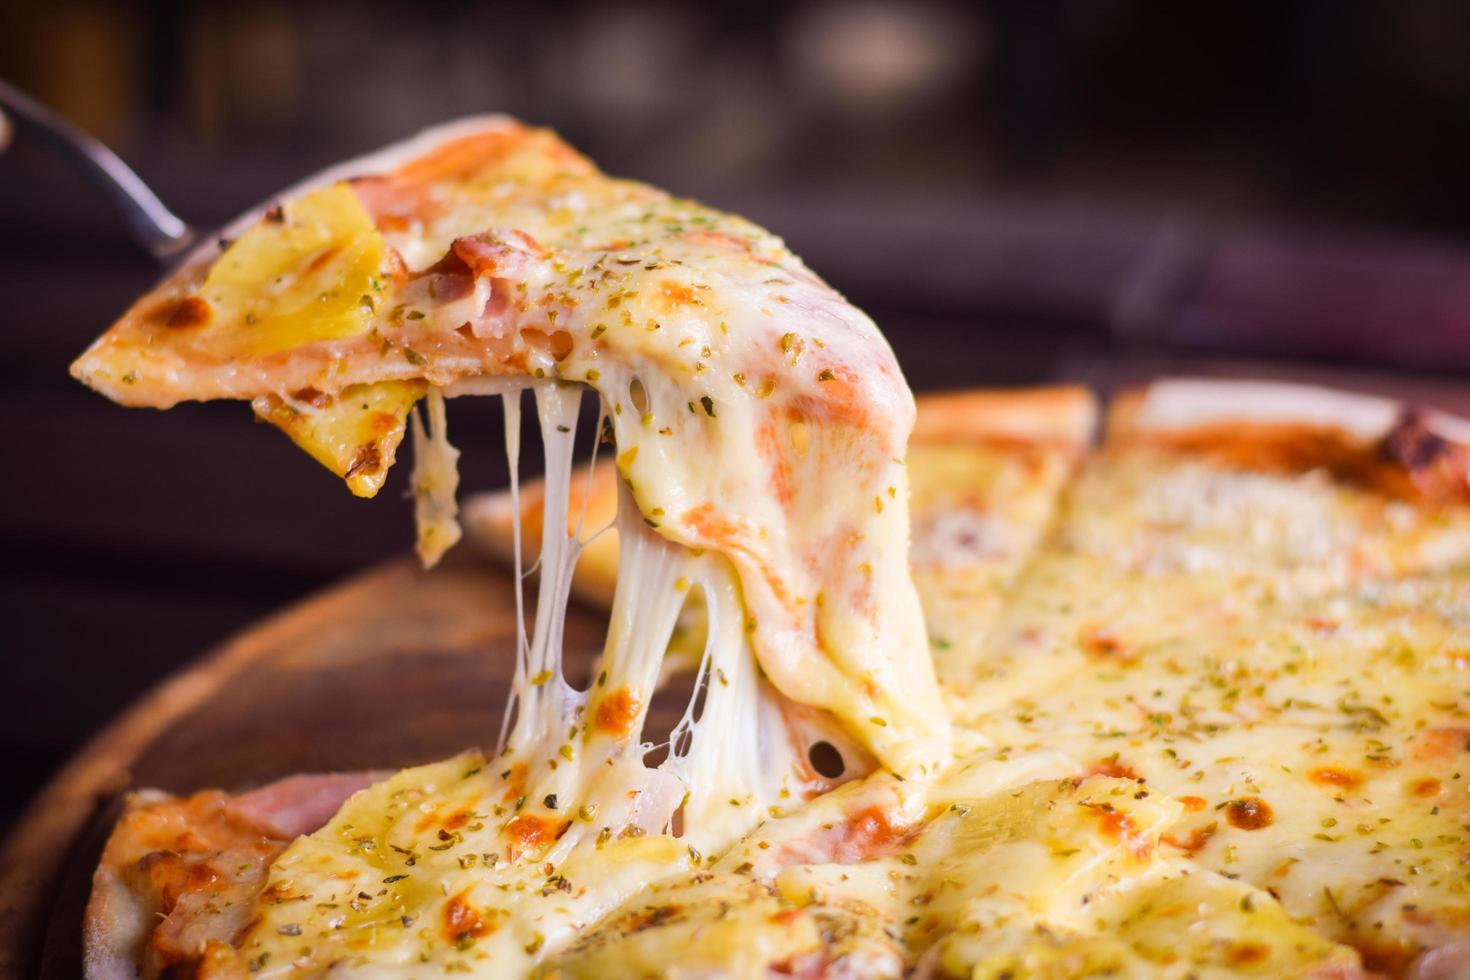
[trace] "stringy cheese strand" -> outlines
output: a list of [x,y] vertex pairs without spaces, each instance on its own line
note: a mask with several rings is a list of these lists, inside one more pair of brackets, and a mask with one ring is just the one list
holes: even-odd
[[522,530],[519,484],[519,467],[522,389],[516,388],[501,395],[504,408],[504,438],[507,458],[513,519],[512,530],[514,561],[514,594],[516,625],[516,665],[501,723],[496,749],[497,756],[505,751],[512,718],[515,712],[518,692],[525,681],[529,648],[525,625],[523,577]]

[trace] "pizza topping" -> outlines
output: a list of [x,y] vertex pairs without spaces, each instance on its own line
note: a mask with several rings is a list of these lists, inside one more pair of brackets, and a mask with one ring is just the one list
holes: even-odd
[[[133,798],[112,833],[96,876],[87,915],[92,934],[87,958],[92,971],[138,969],[145,978],[175,975],[201,963],[224,964],[253,917],[272,863],[296,835],[318,829],[349,797],[381,776],[376,773],[293,776],[234,798],[217,791],[205,791],[183,799],[150,792]],[[142,962],[133,965],[137,944],[142,947]]]
[[386,776],[386,772],[291,776],[233,798],[226,807],[226,812],[261,828],[271,836],[285,840],[313,831],[324,824],[351,794]]
[[1454,443],[1430,429],[1422,412],[1406,410],[1393,428],[1382,440],[1383,453],[1388,460],[1404,468],[1410,481],[1426,498],[1438,500],[1465,500],[1470,493],[1470,448]]
[[331,395],[309,386],[287,395],[270,394],[253,399],[252,405],[257,417],[278,427],[310,455],[340,477],[356,496],[373,497],[384,483],[404,434],[404,425],[415,403],[425,395],[426,386],[417,381],[393,381],[351,386]]
[[180,299],[162,302],[144,314],[145,319],[166,328],[185,329],[203,326],[210,320],[211,308],[206,300],[198,296],[187,296]]

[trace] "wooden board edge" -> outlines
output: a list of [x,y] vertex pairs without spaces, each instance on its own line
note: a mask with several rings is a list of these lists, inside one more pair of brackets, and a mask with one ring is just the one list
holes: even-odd
[[21,980],[34,974],[33,960],[41,935],[39,924],[50,905],[50,895],[75,840],[99,801],[126,788],[128,770],[142,751],[192,707],[215,692],[249,664],[290,637],[315,628],[318,621],[377,594],[389,594],[402,588],[404,580],[420,573],[416,560],[403,556],[291,604],[214,647],[184,669],[161,682],[90,739],[34,797],[0,844],[0,980]]

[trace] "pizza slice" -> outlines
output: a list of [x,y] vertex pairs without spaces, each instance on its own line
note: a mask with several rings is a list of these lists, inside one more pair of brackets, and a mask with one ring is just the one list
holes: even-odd
[[[878,551],[901,546],[905,507],[881,505],[897,498],[913,405],[891,353],[873,324],[817,279],[772,236],[748,223],[632,182],[609,179],[551,134],[496,117],[448,126],[320,176],[238,225],[140,301],[72,366],[74,375],[123,404],[167,407],[183,399],[246,398],[364,494],[375,491],[404,433],[407,406],[418,396],[536,388],[539,410],[558,436],[572,410],[564,393],[572,383],[598,391],[617,444],[617,467],[643,524],[677,547],[720,554],[735,569],[764,671],[788,697],[834,711],[901,770],[941,757],[943,736],[917,707],[932,699],[914,590],[901,566],[886,569]],[[918,667],[907,671],[861,660],[876,631],[896,632]],[[738,458],[758,461],[745,469],[710,462]],[[416,479],[424,498],[446,495]],[[811,561],[837,547],[842,560]]]
[[961,392],[922,396],[909,456],[911,524],[910,565],[920,594],[938,676],[952,708],[968,695],[969,668],[1018,579],[1054,526],[1061,496],[1092,444],[1097,421],[1096,398],[1084,388],[1061,387]]
[[[507,731],[486,761],[455,760],[395,777],[389,799],[367,790],[355,837],[329,828],[291,844],[275,863],[239,949],[259,974],[309,973],[348,955],[379,963],[410,955],[447,970],[472,944],[498,948],[512,935],[527,935],[516,961],[528,969],[616,901],[616,888],[536,898],[551,869],[602,869],[606,882],[641,888],[654,868],[614,876],[612,854],[722,849],[769,815],[834,785],[810,766],[810,743],[844,739],[860,748],[869,765],[918,779],[948,758],[949,732],[928,652],[919,599],[903,557],[908,538],[905,448],[915,409],[901,373],[877,327],[810,272],[772,235],[745,221],[630,181],[609,179],[552,134],[494,116],[450,125],[312,179],[234,226],[141,299],[72,366],[75,376],[122,404],[166,408],[184,399],[241,398],[365,496],[376,492],[410,426],[418,444],[413,478],[421,553],[430,564],[457,538],[455,455],[446,430],[445,398],[482,393],[505,397],[508,453],[515,459],[523,391],[531,390],[547,454],[546,515],[533,632],[519,642]],[[573,686],[562,671],[560,626],[579,549],[564,530],[576,417],[586,390],[596,394],[616,465],[620,570],[606,646],[588,687]],[[452,895],[418,885],[411,868],[434,854],[453,861],[484,922],[486,890],[514,895],[496,908],[513,924],[494,931],[372,929],[337,936],[336,915],[314,914],[315,942],[260,924],[278,897],[316,909],[345,900],[343,875],[382,871],[370,897],[392,896],[397,920],[441,921],[459,914]],[[655,766],[642,729],[670,635],[691,592],[701,596],[708,621],[697,692]],[[396,801],[412,796],[415,815],[397,815]]]

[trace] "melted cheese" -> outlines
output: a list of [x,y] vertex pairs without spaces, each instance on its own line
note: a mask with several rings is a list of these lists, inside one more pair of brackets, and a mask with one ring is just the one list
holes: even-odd
[[[325,829],[292,845],[273,868],[260,918],[241,944],[242,954],[264,976],[345,961],[385,977],[424,968],[523,972],[653,880],[698,866],[701,853],[721,852],[800,788],[791,779],[798,760],[778,698],[756,671],[737,579],[728,559],[713,553],[694,555],[652,531],[625,490],[618,527],[622,587],[615,597],[606,647],[589,690],[574,689],[562,668],[560,631],[581,536],[565,517],[549,521],[543,536],[535,628],[520,648],[514,683],[514,720],[494,761],[472,755],[400,774],[351,801]],[[668,758],[655,770],[642,763],[652,748],[639,734],[680,609],[691,589],[702,592],[708,623],[698,682],[704,693],[698,718],[693,705],[670,737]],[[581,394],[574,386],[545,383],[533,386],[546,450],[548,515],[567,515],[573,436]],[[684,830],[677,838],[667,832],[677,810]],[[341,916],[315,911],[346,906]],[[519,455],[513,435],[507,449]]]
[[[760,827],[706,870],[676,873],[639,893],[543,970],[584,977],[626,961],[669,976],[756,962],[763,969],[895,977],[914,967],[946,976],[1070,976],[1089,971],[1128,976],[1355,975],[1362,965],[1401,974],[1421,957],[1457,970],[1466,898],[1466,699],[1461,676],[1470,639],[1470,515],[1461,508],[1412,507],[1314,474],[1272,475],[1231,469],[1137,445],[1105,452],[1087,465],[1048,534],[1058,481],[1024,481],[1042,471],[1025,451],[988,455],[989,471],[953,455],[951,471],[977,474],[962,493],[951,479],[915,483],[915,526],[950,527],[953,507],[1003,523],[1018,552],[915,545],[914,562],[935,627],[965,638],[965,654],[937,647],[941,680],[959,721],[960,761],[933,784],[898,783],[881,775],[845,787]],[[761,913],[730,927],[716,910],[743,901]],[[932,460],[913,472],[939,473],[945,464]]]
[[638,895],[542,970],[545,976],[617,975],[625,969],[665,976],[802,974],[877,977],[902,977],[914,964],[923,975],[992,977],[1105,975],[1186,977],[1353,972],[1357,954],[1294,921],[1267,892],[1166,855],[1162,840],[1182,808],[1175,800],[1151,795],[1132,781],[1109,777],[1057,778],[1068,760],[1042,754],[1020,763],[968,763],[928,790],[911,791],[882,777],[837,791],[800,813],[771,823],[705,872],[677,871]]
[[[975,669],[976,689],[964,719],[1003,753],[1040,745],[1073,755],[1082,767],[1137,774],[1152,791],[1188,801],[1190,808],[1168,833],[1171,850],[1279,895],[1288,912],[1330,938],[1359,945],[1378,964],[1400,969],[1417,951],[1453,933],[1469,882],[1460,867],[1466,815],[1458,736],[1466,713],[1457,654],[1470,641],[1465,513],[1403,507],[1378,496],[1326,482],[1316,474],[1282,477],[1227,471],[1141,449],[1097,459],[1077,486],[1057,544],[1034,562]],[[1295,513],[1303,518],[1294,531],[1252,532]]]
[[[760,228],[631,182],[608,180],[550,135],[496,120],[355,166],[368,179],[320,182],[247,228],[223,254],[201,254],[141,302],[74,365],[77,376],[124,403],[166,406],[184,398],[243,397],[364,495],[377,490],[417,399],[428,393],[414,481],[421,553],[430,564],[457,538],[454,465],[441,394],[506,393],[507,454],[517,463],[521,389],[531,388],[547,458],[534,628],[518,637],[512,702],[497,749],[405,771],[351,799],[325,828],[292,844],[275,863],[239,953],[254,974],[406,977],[430,974],[602,976],[624,971],[980,976],[1350,974],[1365,963],[1397,972],[1465,928],[1467,807],[1462,766],[1470,708],[1461,676],[1470,642],[1470,517],[1461,509],[1403,505],[1317,473],[1256,473],[1130,441],[1094,458],[1056,509],[1071,460],[1053,449],[931,450],[915,494],[925,516],[910,552],[904,444],[915,409],[879,332]],[[588,528],[570,505],[574,431],[585,387],[615,443],[618,575],[606,644],[589,685],[580,688],[562,666],[562,621]],[[646,710],[691,594],[700,598],[695,697],[664,746],[644,739]],[[846,786],[816,779],[805,753],[812,735],[851,747]],[[914,577],[934,625],[941,698]],[[964,727],[950,765],[949,715]],[[1373,405],[1349,430],[1381,426]],[[523,563],[516,529],[517,610]]]

